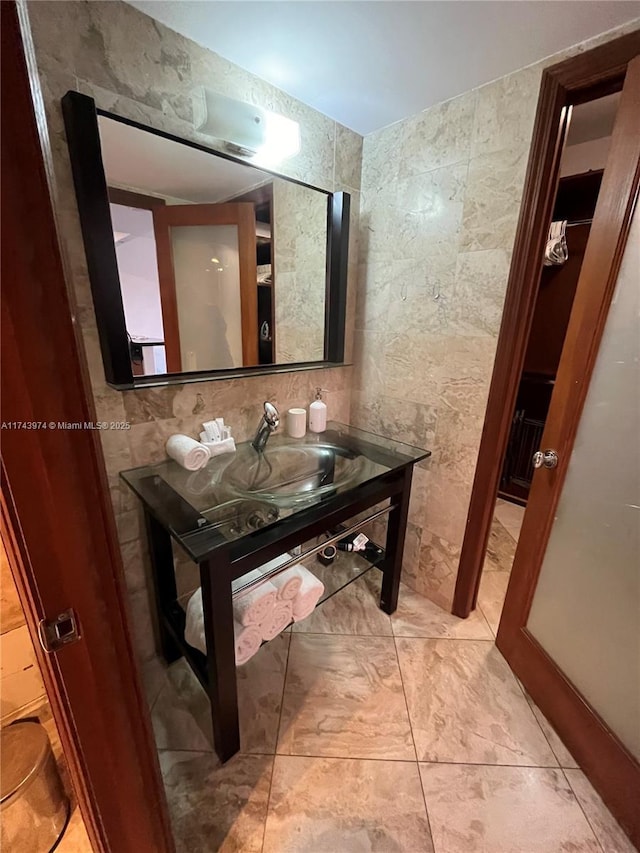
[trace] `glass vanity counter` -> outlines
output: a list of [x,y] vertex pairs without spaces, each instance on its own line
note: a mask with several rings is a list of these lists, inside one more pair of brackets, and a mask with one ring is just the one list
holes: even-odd
[[236,452],[215,457],[202,469],[192,472],[170,460],[121,472],[121,476],[158,520],[196,563],[216,550],[265,527],[277,528],[293,516],[310,513],[340,496],[359,488],[385,474],[426,459],[431,452],[338,423],[329,422],[326,431],[318,434],[310,433],[300,440],[275,433],[262,453],[256,452],[250,442],[239,444]]
[[[324,432],[297,439],[275,434],[260,453],[248,442],[239,444],[236,452],[212,458],[200,471],[190,472],[171,460],[122,472],[121,477],[143,501],[162,654],[169,663],[184,655],[211,699],[215,748],[224,762],[240,748],[234,647],[233,598],[294,564],[311,559],[324,547],[384,517],[387,521],[385,548],[373,547],[365,561],[359,554],[344,554],[336,564],[312,569],[325,585],[324,600],[375,565],[383,574],[380,607],[392,614],[397,605],[413,465],[429,457],[430,452],[331,421]],[[191,647],[184,639],[185,622],[184,601],[178,597],[172,538],[199,567],[207,655]],[[244,578],[255,569],[287,553],[296,555],[258,579]]]

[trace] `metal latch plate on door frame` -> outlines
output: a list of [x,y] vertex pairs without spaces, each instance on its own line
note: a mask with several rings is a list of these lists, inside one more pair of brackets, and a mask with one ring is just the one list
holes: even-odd
[[41,645],[44,651],[48,653],[56,652],[66,645],[76,642],[81,639],[78,618],[72,607],[61,613],[52,620],[41,620],[38,626],[38,633]]

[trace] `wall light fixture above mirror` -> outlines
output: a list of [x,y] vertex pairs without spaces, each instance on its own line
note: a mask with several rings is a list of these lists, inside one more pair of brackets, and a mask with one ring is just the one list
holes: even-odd
[[348,194],[333,194],[254,166],[240,159],[99,110],[90,97],[71,91],[62,99],[65,124],[107,382],[119,388],[127,388],[324,366],[343,363],[349,206]]
[[255,159],[256,164],[265,167],[274,167],[287,158],[296,155],[300,149],[300,130],[298,122],[276,113],[248,103],[222,95],[204,87],[200,87],[193,97],[194,124],[195,130],[222,140],[230,152]]

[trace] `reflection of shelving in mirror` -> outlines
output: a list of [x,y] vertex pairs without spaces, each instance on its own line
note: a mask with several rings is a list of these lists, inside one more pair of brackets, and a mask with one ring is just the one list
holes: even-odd
[[[132,344],[131,360],[135,375],[143,375],[324,360],[328,193],[266,173],[253,167],[104,116],[98,117],[104,167],[109,188],[111,217],[124,313]],[[158,341],[147,352],[146,338]],[[268,265],[269,276],[257,274]]]

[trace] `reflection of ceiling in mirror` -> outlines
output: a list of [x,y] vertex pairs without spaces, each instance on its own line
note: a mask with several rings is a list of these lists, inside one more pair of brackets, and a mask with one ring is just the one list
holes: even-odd
[[259,170],[190,147],[99,115],[98,119],[103,161],[108,185],[132,189],[151,195],[159,196],[180,202],[211,203],[229,199],[272,180],[272,176]]

